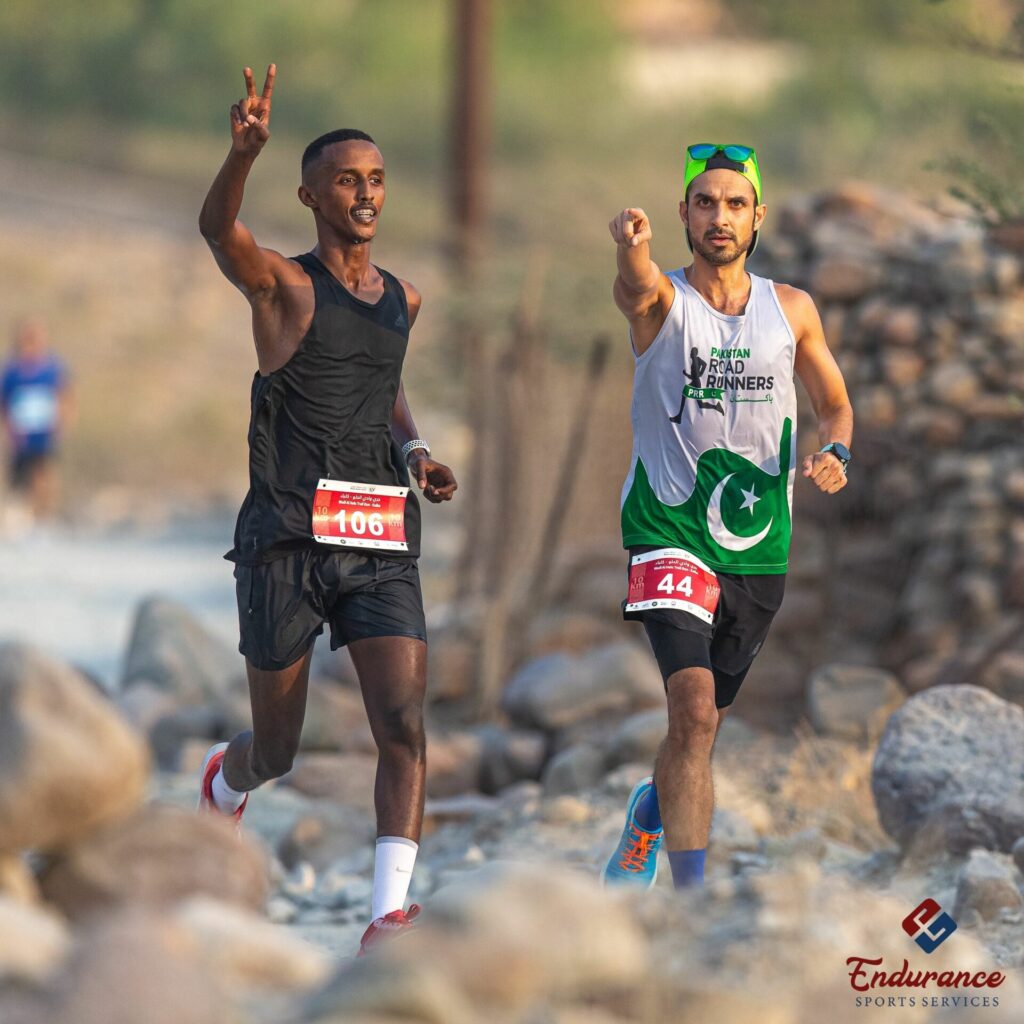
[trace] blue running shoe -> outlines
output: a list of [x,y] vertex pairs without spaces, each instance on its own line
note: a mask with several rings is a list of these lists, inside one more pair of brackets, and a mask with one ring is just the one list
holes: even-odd
[[651,788],[652,778],[648,776],[635,786],[628,801],[626,824],[616,849],[602,871],[602,883],[606,885],[630,885],[648,889],[654,885],[657,874],[658,851],[662,843],[664,834],[663,829],[652,832],[640,828],[635,819],[635,812],[638,802]]

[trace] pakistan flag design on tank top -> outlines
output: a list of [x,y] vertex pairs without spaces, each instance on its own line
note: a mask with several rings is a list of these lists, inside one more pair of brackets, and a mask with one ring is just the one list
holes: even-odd
[[740,574],[780,574],[787,570],[796,448],[796,401],[792,374],[796,342],[771,281],[751,275],[751,293],[744,315],[730,316],[715,310],[691,287],[680,269],[668,275],[676,292],[664,326],[650,347],[636,361],[632,406],[633,446],[631,468],[623,489],[621,517],[624,546],[649,545],[684,548],[716,570]]

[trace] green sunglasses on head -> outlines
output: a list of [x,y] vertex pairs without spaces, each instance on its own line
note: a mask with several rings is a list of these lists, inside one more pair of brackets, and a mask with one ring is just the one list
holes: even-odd
[[735,169],[752,183],[758,205],[762,200],[762,186],[756,153],[753,147],[732,144],[722,145],[707,143],[701,143],[688,146],[684,177],[684,194],[695,178],[708,169],[707,164],[720,152],[729,161],[742,165],[742,169]]

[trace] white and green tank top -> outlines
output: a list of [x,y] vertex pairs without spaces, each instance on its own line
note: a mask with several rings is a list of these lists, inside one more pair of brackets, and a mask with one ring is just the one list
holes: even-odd
[[666,322],[650,347],[636,359],[632,404],[633,449],[631,467],[622,491],[621,520],[624,546],[653,545],[684,548],[716,570],[740,574],[780,574],[787,570],[796,448],[796,400],[793,379],[796,340],[771,281],[751,274],[751,293],[744,315],[725,315],[710,306],[677,270],[668,275],[676,291]]

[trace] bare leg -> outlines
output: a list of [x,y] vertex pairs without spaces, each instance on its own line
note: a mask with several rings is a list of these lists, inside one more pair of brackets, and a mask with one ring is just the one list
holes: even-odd
[[378,748],[378,763],[375,786],[375,802],[378,836],[397,836],[418,842],[421,830],[425,792],[425,735],[423,721],[423,704],[426,688],[426,644],[414,638],[393,636],[357,640],[348,645],[358,676],[371,730]]
[[267,671],[258,669],[246,660],[254,729],[235,736],[225,753],[223,765],[224,779],[228,786],[239,792],[251,791],[268,780],[280,777],[290,771],[299,743],[305,710],[310,666],[313,648],[312,643],[304,656],[281,671]]
[[58,493],[58,480],[56,464],[54,458],[45,458],[32,467],[28,482],[28,492],[30,504],[34,518],[38,523],[53,519],[57,509]]
[[689,668],[673,674],[667,681],[669,725],[668,734],[657,756],[655,774],[660,809],[665,830],[666,849],[670,851],[697,850],[707,848],[714,801],[711,770],[711,751],[722,716],[715,707],[713,674],[705,668]]

